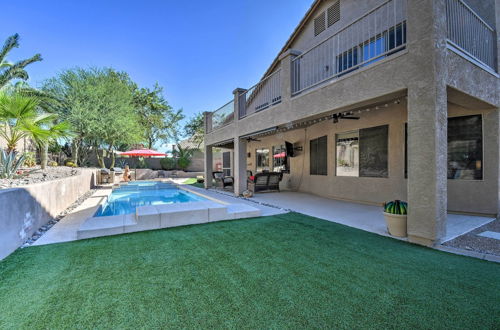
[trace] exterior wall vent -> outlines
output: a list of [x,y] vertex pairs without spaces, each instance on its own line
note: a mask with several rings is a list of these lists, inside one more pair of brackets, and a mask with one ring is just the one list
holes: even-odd
[[318,35],[326,29],[325,12],[322,12],[319,16],[314,19],[314,33],[316,37]]
[[328,27],[330,27],[340,20],[340,0],[338,1],[327,9],[327,19]]

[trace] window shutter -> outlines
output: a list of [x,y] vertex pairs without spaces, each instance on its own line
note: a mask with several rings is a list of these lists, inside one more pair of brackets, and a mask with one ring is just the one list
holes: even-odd
[[319,35],[321,32],[325,31],[326,28],[325,23],[325,12],[322,12],[319,16],[314,19],[314,30],[315,36]]
[[340,0],[338,1],[327,9],[327,19],[328,27],[330,27],[340,20]]

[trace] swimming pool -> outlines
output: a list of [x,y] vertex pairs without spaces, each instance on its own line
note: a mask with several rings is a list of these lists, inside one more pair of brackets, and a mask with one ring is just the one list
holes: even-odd
[[182,203],[191,202],[206,201],[208,200],[202,197],[178,188],[174,185],[162,182],[146,181],[141,182],[132,182],[113,190],[106,203],[101,206],[93,217],[100,217],[135,213],[137,207],[151,205]]

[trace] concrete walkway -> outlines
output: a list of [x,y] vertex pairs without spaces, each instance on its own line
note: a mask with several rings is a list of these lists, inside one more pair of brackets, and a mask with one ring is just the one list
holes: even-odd
[[94,215],[98,208],[102,200],[106,198],[111,192],[111,187],[103,189],[99,189],[81,204],[62,219],[51,228],[31,245],[42,245],[72,241],[77,240],[77,232],[83,222]]

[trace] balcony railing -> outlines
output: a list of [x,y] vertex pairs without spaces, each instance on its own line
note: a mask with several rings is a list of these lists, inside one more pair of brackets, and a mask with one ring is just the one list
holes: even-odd
[[361,67],[369,65],[400,50],[404,49],[406,45],[407,0],[389,0],[364,15],[318,45],[292,60],[292,96],[331,79],[337,78]]
[[249,114],[263,110],[281,102],[282,89],[281,80],[281,70],[279,69],[265,78],[242,94],[240,95],[239,102],[239,119],[243,118]]
[[233,122],[234,120],[234,100],[231,100],[231,101],[227,103],[223,106],[217,110],[212,113],[212,125],[210,130],[209,128],[209,131],[214,130],[218,128],[220,128]]
[[447,38],[449,43],[467,55],[495,70],[495,51],[496,35],[495,30],[491,27],[466,4],[461,0],[446,0],[447,26]]

